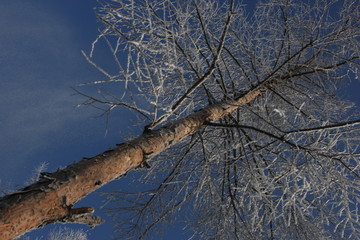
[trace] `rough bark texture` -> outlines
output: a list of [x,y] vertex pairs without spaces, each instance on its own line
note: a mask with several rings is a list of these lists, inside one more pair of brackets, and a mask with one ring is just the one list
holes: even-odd
[[93,209],[89,207],[72,209],[72,205],[101,186],[117,178],[132,169],[137,167],[144,161],[154,156],[198,130],[206,122],[214,121],[230,113],[241,105],[247,104],[263,92],[271,83],[268,81],[255,88],[237,100],[224,103],[213,104],[184,118],[169,124],[159,129],[148,132],[133,140],[119,145],[92,158],[84,159],[65,168],[52,173],[43,173],[39,181],[18,191],[8,195],[0,199],[0,240],[7,240],[17,237],[33,229],[55,222],[74,222],[85,223],[91,226],[102,223],[101,219],[91,215]]

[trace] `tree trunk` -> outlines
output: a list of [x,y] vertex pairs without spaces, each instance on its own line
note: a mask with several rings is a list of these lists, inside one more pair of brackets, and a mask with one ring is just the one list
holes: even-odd
[[146,133],[131,141],[120,144],[115,148],[88,159],[84,159],[65,168],[52,173],[42,173],[39,181],[20,190],[10,194],[0,199],[0,239],[5,240],[17,237],[33,229],[55,222],[72,222],[85,223],[93,226],[104,222],[100,218],[91,215],[93,207],[71,208],[75,203],[101,186],[115,179],[149,159],[198,130],[204,123],[216,120],[230,113],[240,106],[248,103],[265,91],[271,81],[266,81],[261,84],[236,100],[211,105],[184,118],[160,128]]

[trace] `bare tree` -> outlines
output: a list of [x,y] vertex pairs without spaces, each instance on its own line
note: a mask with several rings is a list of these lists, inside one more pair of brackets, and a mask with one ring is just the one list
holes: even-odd
[[[236,1],[194,0],[117,0],[101,5],[97,16],[104,26],[87,59],[105,75],[106,79],[86,84],[102,86],[96,95],[77,92],[87,98],[85,103],[103,109],[105,114],[121,106],[133,110],[146,125],[143,135],[92,158],[84,160],[50,174],[43,174],[38,182],[1,199],[0,218],[0,237],[7,239],[35,227],[57,221],[96,224],[102,221],[90,214],[92,208],[72,209],[71,205],[90,192],[136,167],[147,165],[146,161],[152,158],[151,165],[139,181],[147,184],[133,192],[113,192],[108,195],[114,206],[109,212],[118,220],[117,229],[124,237],[144,239],[150,237],[157,227],[181,216],[186,219],[186,225],[196,238],[213,239],[360,239],[359,212],[359,116],[353,104],[340,98],[336,90],[350,79],[359,77],[359,35],[360,17],[358,0],[322,0],[308,1],[276,0],[260,1],[253,15],[246,15],[246,9]],[[117,69],[106,69],[93,61],[92,56],[99,41],[104,41],[112,52]],[[40,207],[28,210],[35,202],[41,200]],[[14,212],[23,213],[20,217],[14,217]],[[93,221],[78,219],[85,216]]]
[[[45,239],[52,240],[87,240],[87,233],[82,230],[75,230],[64,227],[65,228],[60,228],[54,229],[50,232],[47,238],[40,237],[35,239],[36,240],[41,240]],[[31,240],[30,237],[22,237],[18,240]]]
[[82,230],[74,230],[66,228],[60,228],[56,230],[51,232],[48,239],[51,240],[87,240],[87,234]]

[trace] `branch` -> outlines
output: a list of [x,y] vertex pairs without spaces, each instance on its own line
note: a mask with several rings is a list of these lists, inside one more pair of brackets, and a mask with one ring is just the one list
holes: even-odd
[[95,210],[91,207],[83,207],[79,208],[71,208],[70,207],[68,216],[65,217],[60,220],[59,221],[59,222],[68,223],[73,223],[86,224],[91,228],[92,228],[105,222],[104,220],[97,216],[92,215],[93,211]]
[[123,106],[132,110],[136,111],[148,120],[151,121],[151,118],[146,115],[151,113],[148,112],[133,106],[125,102],[119,102],[115,103],[115,102],[101,100],[97,98],[90,96],[74,88],[72,88],[76,93],[82,96],[87,98],[93,102],[90,103],[94,103],[94,102],[102,104],[109,106],[110,110],[116,106]]
[[[208,71],[189,88],[188,89],[176,102],[171,108],[171,112],[164,115],[157,120],[151,125],[155,126],[159,124],[168,118],[171,114],[175,112],[190,94],[202,84],[209,79],[209,78],[212,74],[216,68],[217,62],[221,54],[224,44],[226,35],[227,35],[233,14],[231,9],[230,9],[220,40],[220,42],[217,49],[216,54]],[[230,8],[232,8],[233,2],[232,0],[230,7]]]
[[[260,133],[268,136],[277,140],[285,143],[296,149],[301,149],[307,152],[314,152],[314,150],[308,148],[289,141],[290,140],[286,140],[286,134],[282,136],[277,136],[269,132],[252,126],[233,124],[223,124],[208,122],[207,122],[203,125],[218,127],[241,128],[250,129],[256,131]],[[360,120],[354,120],[356,121],[352,121],[345,123],[334,124],[322,127],[303,129],[305,132],[308,131],[316,131],[326,129],[333,129],[342,127],[353,126],[359,124],[360,124]],[[355,172],[356,168],[357,167],[353,167],[353,168],[349,166],[343,161],[339,158],[333,156],[329,156],[326,154],[319,152],[315,151],[316,154],[325,158],[330,158],[328,159],[334,160],[338,162],[346,168],[349,172],[353,174],[359,179],[360,179],[360,175]],[[300,131],[295,131],[291,133],[295,133]]]
[[309,128],[305,128],[292,131],[285,131],[284,133],[288,134],[304,132],[311,132],[323,130],[330,130],[342,128],[347,127],[352,127],[360,124],[360,120],[355,120],[351,121],[340,123],[326,125],[317,127]]

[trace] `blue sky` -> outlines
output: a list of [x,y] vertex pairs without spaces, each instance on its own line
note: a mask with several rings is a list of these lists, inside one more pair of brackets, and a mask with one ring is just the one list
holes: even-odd
[[[1,0],[0,5],[1,12],[0,19],[0,44],[1,48],[0,57],[0,71],[1,75],[0,86],[0,164],[0,189],[15,189],[24,184],[28,181],[35,167],[44,162],[48,163],[48,170],[52,171],[59,167],[63,167],[86,156],[93,156],[120,142],[137,131],[126,112],[112,115],[109,127],[109,132],[105,135],[106,124],[104,118],[96,118],[99,112],[91,108],[80,108],[74,107],[83,100],[77,96],[71,96],[74,92],[71,88],[80,83],[102,79],[98,71],[88,64],[82,55],[81,50],[89,51],[92,41],[96,38],[98,25],[95,18],[93,7],[97,4],[95,0],[34,0],[30,1],[12,0]],[[83,226],[84,230],[88,231],[89,239],[110,239],[111,233],[111,224],[105,224],[89,231],[87,227]],[[95,206],[97,213],[109,221],[99,208],[102,204],[102,198],[97,194],[92,194],[80,202],[78,206]],[[348,97],[360,103],[360,83],[353,81]],[[40,230],[36,230],[27,235],[32,239],[42,236],[46,238],[47,232],[55,226],[49,226]],[[121,188],[122,181],[117,181],[106,186],[105,189]],[[180,233],[170,239],[185,239]],[[68,225],[68,227],[79,227],[79,225]],[[58,224],[54,227],[63,226]]]
[[[71,88],[81,83],[98,79],[102,77],[82,56],[81,50],[89,51],[91,43],[97,36],[98,28],[93,9],[97,4],[95,0],[69,0],[65,1],[49,0],[34,0],[30,1],[10,0],[2,0],[0,4],[0,27],[1,31],[0,40],[1,51],[0,56],[0,71],[1,75],[0,86],[0,153],[1,157],[0,180],[0,189],[15,189],[23,185],[28,181],[35,167],[46,161],[48,165],[48,171],[53,171],[85,156],[92,156],[105,150],[116,143],[124,141],[119,128],[125,129],[132,124],[127,119],[126,115],[119,119],[115,114],[112,118],[111,131],[105,136],[105,118],[95,118],[100,113],[91,108],[75,108],[83,99],[71,95],[75,92]],[[111,227],[108,223],[89,232],[89,239],[110,239]],[[98,207],[102,204],[97,194],[92,194],[82,205]],[[29,236],[33,239],[42,236],[47,236],[47,232],[51,227],[33,231]],[[75,224],[70,227],[79,227]],[[84,225],[85,230],[89,229]]]

